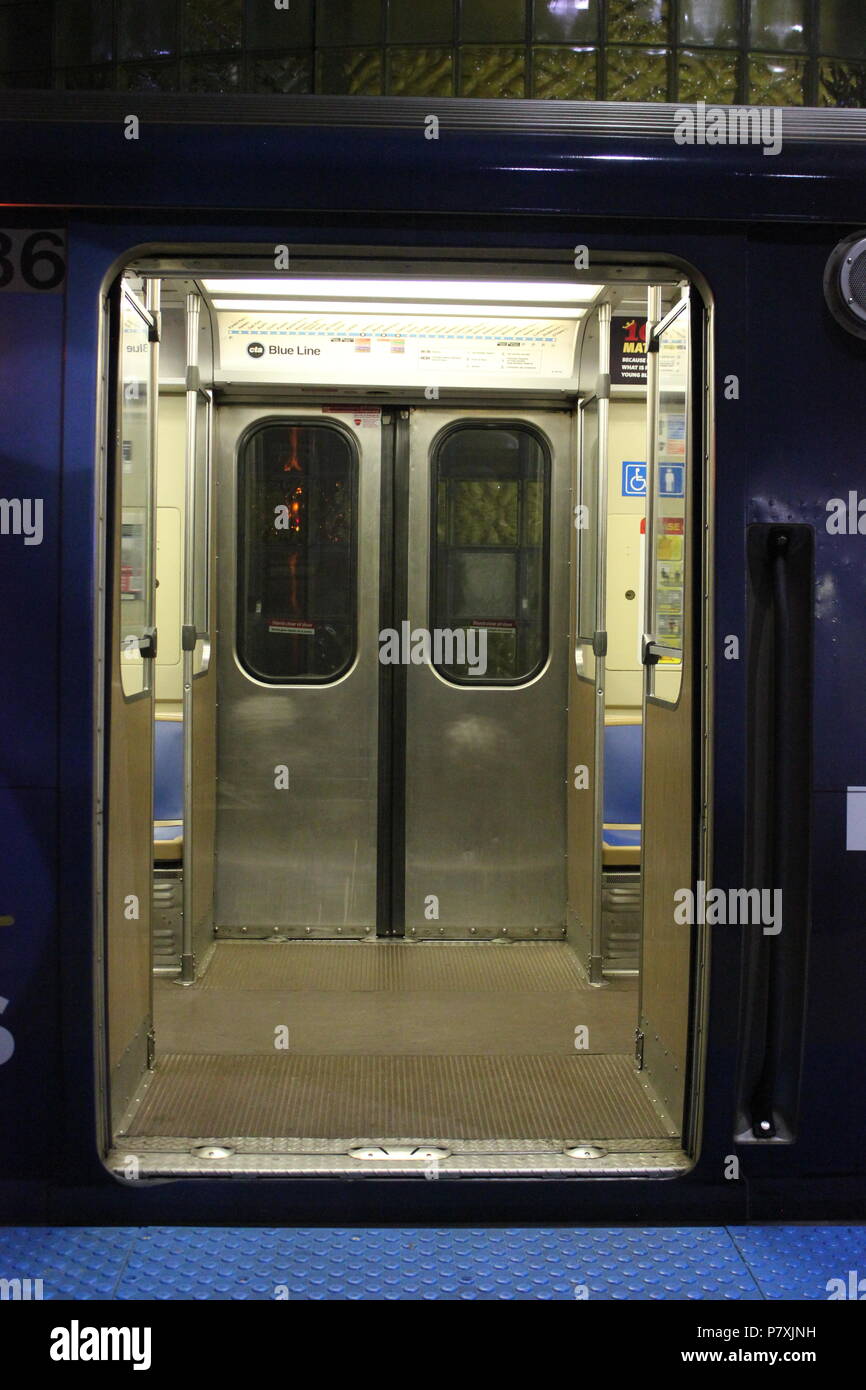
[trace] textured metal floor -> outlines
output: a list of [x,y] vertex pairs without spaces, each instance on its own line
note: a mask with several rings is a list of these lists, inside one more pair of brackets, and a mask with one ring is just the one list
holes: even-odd
[[154,1012],[158,1055],[202,1053],[274,1055],[275,1027],[289,1027],[291,1053],[393,1056],[574,1054],[575,1026],[585,1028],[584,1047],[589,1052],[623,1054],[632,1051],[637,1015],[636,980],[626,978],[600,990],[589,987],[570,947],[564,943],[287,943],[217,943],[208,971],[196,985],[185,989],[164,978],[155,981]]
[[159,1059],[154,1077],[126,1131],[127,1137],[177,1135],[208,1137],[242,1134],[263,1137],[380,1138],[553,1140],[662,1137],[671,1134],[643,1088],[629,1056],[582,1055],[572,1052],[571,1056],[478,1057],[440,1056],[308,1056],[286,1053],[267,1056],[175,1055]]
[[[124,1130],[126,1139],[166,1136],[295,1139],[554,1140],[664,1137],[672,1132],[650,1101],[631,1063],[637,1001],[634,979],[601,989],[591,989],[567,943],[405,943],[219,942],[203,978],[190,989],[158,979],[153,1000],[158,1057],[155,1074]],[[582,1051],[575,1051],[576,1029],[582,1030]]]
[[538,992],[593,991],[570,948],[564,943],[535,942],[517,943],[412,943],[379,941],[367,943],[257,942],[219,942],[201,985],[204,990],[345,990],[380,991]]
[[862,1227],[747,1227],[518,1230],[396,1230],[168,1228],[0,1228],[0,1278],[42,1280],[46,1300],[294,1300],[571,1301],[696,1300],[700,1301],[827,1300],[829,1283],[866,1268],[866,1230]]

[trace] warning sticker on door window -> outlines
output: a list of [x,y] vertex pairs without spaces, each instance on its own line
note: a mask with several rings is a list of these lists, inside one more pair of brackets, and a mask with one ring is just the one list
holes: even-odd
[[270,619],[268,623],[268,633],[293,636],[314,636],[316,629],[315,624],[308,622],[296,620]]

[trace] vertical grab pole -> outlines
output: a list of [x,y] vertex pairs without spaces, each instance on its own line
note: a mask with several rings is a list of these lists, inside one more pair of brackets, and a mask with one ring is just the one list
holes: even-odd
[[598,401],[598,433],[596,543],[596,604],[593,645],[595,660],[596,699],[594,752],[595,764],[594,807],[593,904],[590,962],[590,984],[603,984],[603,936],[602,931],[603,873],[605,685],[605,662],[607,647],[606,612],[606,554],[608,491],[608,421],[609,417],[611,304],[603,302],[599,307],[599,362],[596,394]]
[[184,850],[182,893],[182,943],[180,984],[189,986],[195,982],[195,960],[193,952],[193,904],[191,864],[193,769],[193,709],[192,692],[196,638],[194,560],[196,516],[196,465],[200,298],[195,292],[186,296],[186,434],[182,619],[183,723],[183,816]]
[[[646,334],[647,388],[646,404],[647,436],[646,450],[647,466],[647,484],[645,508],[643,626],[644,639],[655,639],[653,601],[655,579],[653,562],[655,517],[654,494],[656,475],[656,456],[658,425],[657,397],[658,393],[658,357],[651,347],[653,331],[662,318],[662,293],[660,287],[653,286],[648,289]],[[655,692],[655,663],[645,662],[644,697],[652,697]],[[646,712],[645,700],[641,719],[645,726]],[[646,808],[642,808],[642,823],[646,825],[645,812]]]
[[[647,701],[654,693],[655,664],[646,660],[645,648],[648,641],[655,636],[653,629],[654,557],[654,529],[655,463],[658,420],[656,404],[658,363],[657,354],[651,350],[653,330],[661,319],[662,293],[659,286],[649,286],[647,293],[646,352],[647,374],[646,401],[646,484],[643,582],[642,649],[644,656],[641,724],[643,732],[641,770],[641,835],[642,847],[640,871],[641,921],[638,970],[642,1001],[645,976],[645,869],[644,850],[648,820],[648,809],[646,801]],[[642,1049],[642,1004],[639,1004],[639,1021],[637,1031],[638,1048]]]
[[[149,518],[149,542],[145,559],[144,593],[146,597],[145,630],[150,631],[155,627],[155,582],[156,522],[156,484],[159,366],[160,298],[161,285],[159,279],[148,279],[145,286],[145,306],[152,319],[152,327],[149,331],[150,343],[147,390],[148,428],[150,457],[149,461],[146,505]],[[155,686],[154,659],[151,655],[144,676],[145,688],[153,691]]]

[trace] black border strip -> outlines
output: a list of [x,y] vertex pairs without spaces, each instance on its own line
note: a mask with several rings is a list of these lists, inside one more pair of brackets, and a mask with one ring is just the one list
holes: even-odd
[[[392,828],[394,816],[393,797],[393,757],[394,679],[395,667],[380,663],[378,687],[377,874],[377,909],[376,932],[378,936],[390,936],[392,932]],[[383,414],[381,432],[380,478],[379,631],[393,625],[394,503],[394,484],[395,412]]]
[[[401,664],[382,668],[390,672],[391,685],[390,754],[390,823],[387,828],[390,875],[388,890],[388,935],[398,937],[405,936],[406,795],[407,761],[407,668]],[[395,409],[392,461],[392,564],[390,576],[390,603],[388,625],[399,630],[401,621],[408,617],[409,517],[410,469],[410,410]]]

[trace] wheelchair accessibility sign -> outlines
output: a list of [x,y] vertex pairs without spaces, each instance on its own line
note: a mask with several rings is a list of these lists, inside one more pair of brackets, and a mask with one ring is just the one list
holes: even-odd
[[647,490],[647,467],[645,462],[631,461],[622,461],[622,482],[621,489],[623,497],[645,497]]

